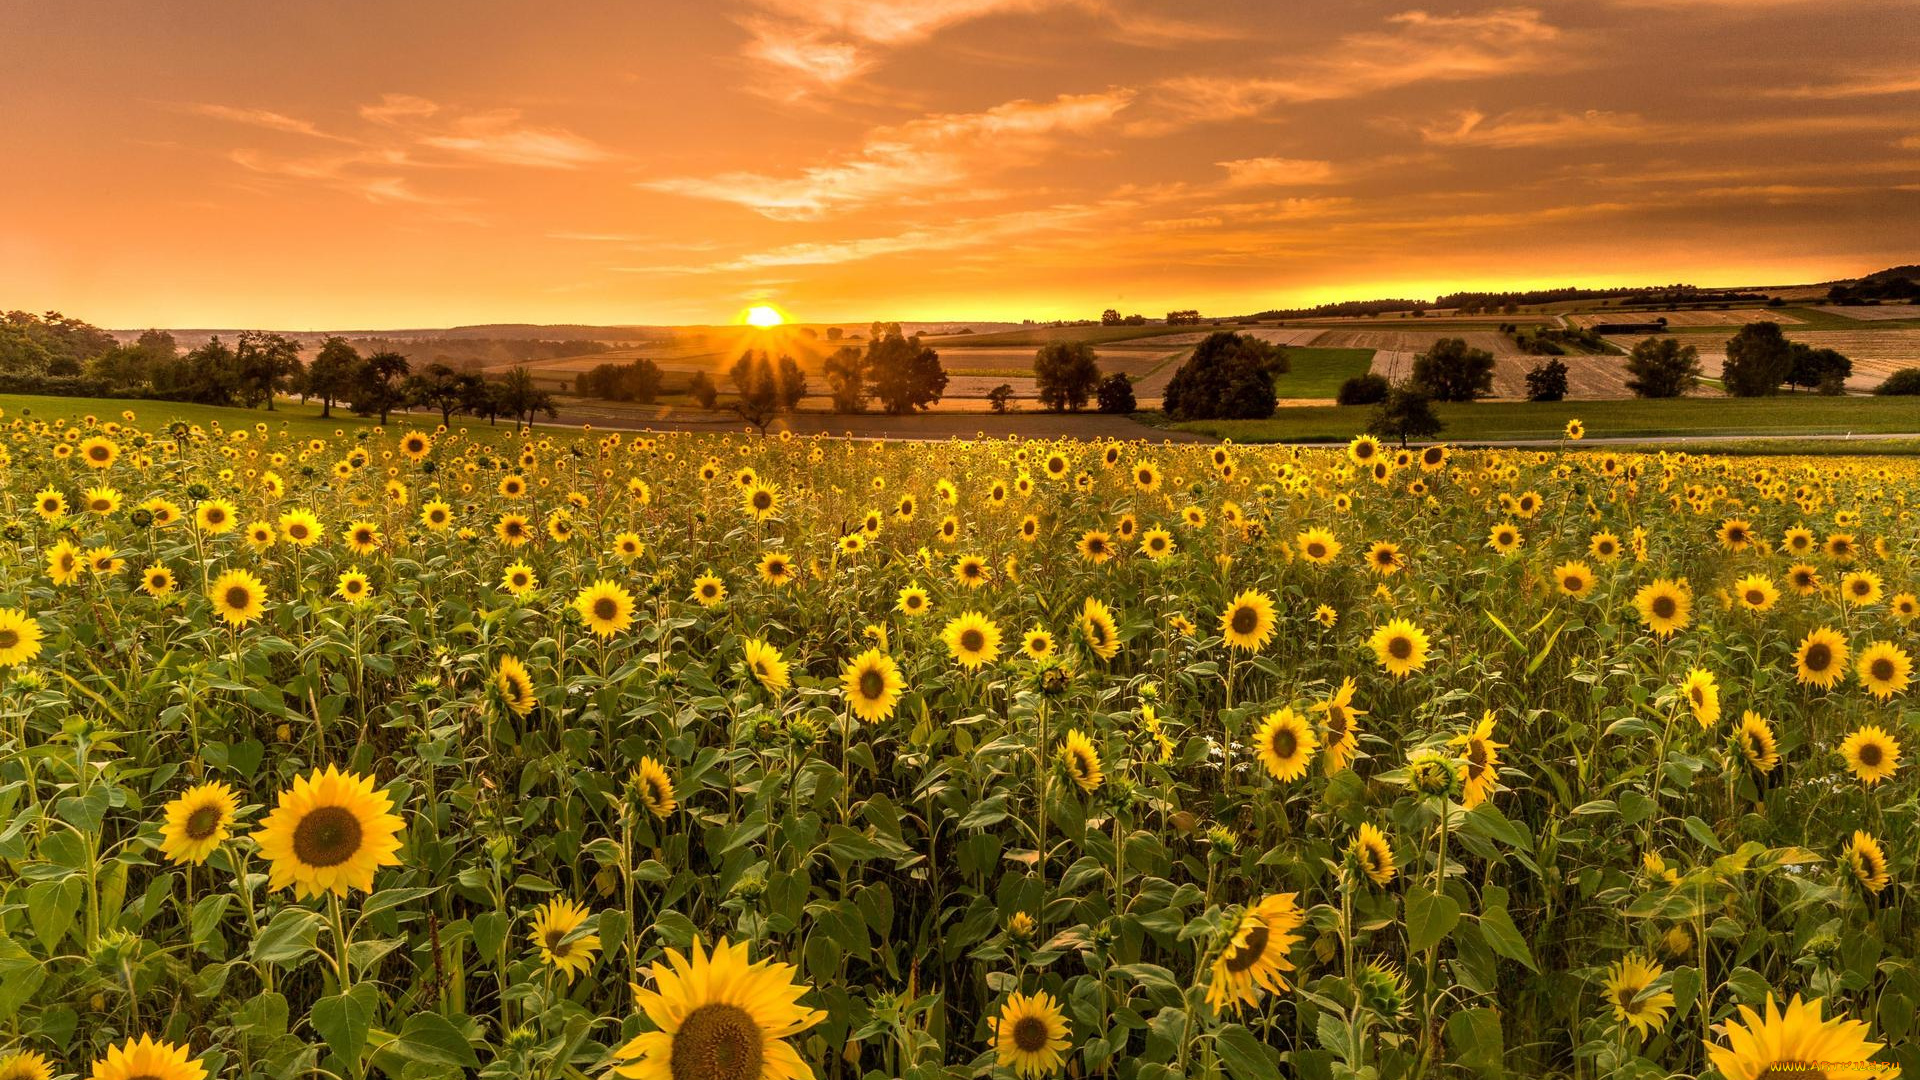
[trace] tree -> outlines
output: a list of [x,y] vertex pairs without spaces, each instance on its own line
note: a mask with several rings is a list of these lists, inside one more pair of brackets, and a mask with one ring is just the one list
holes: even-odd
[[463,376],[460,406],[463,411],[473,416],[487,418],[491,427],[503,409],[498,385],[477,376]]
[[1380,403],[1370,419],[1368,430],[1374,434],[1398,441],[1403,448],[1411,439],[1429,439],[1439,435],[1445,427],[1432,408],[1432,398],[1428,387],[1416,379],[1410,379],[1393,387],[1384,401]]
[[1136,411],[1137,405],[1131,379],[1126,374],[1117,372],[1101,379],[1097,391],[1098,408],[1101,413],[1130,414]]
[[251,330],[240,333],[234,352],[242,400],[250,408],[264,401],[269,412],[274,410],[275,396],[303,371],[299,356],[299,344],[284,335]]
[[995,414],[1004,414],[1008,412],[1014,395],[1014,391],[1010,384],[1002,383],[990,390],[986,396],[992,410]]
[[807,380],[799,365],[790,355],[782,354],[774,366],[774,375],[779,401],[783,409],[789,412],[795,411],[807,393]]
[[422,372],[409,376],[406,381],[404,395],[409,406],[419,406],[432,408],[440,412],[442,425],[449,424],[452,412],[470,397],[469,381],[480,381],[479,376],[459,372],[445,364],[436,362],[427,366]]
[[753,424],[764,433],[777,412],[792,410],[804,394],[805,381],[791,357],[783,355],[777,364],[763,351],[757,353],[751,349],[744,351],[728,372],[736,393],[734,410],[744,419]]
[[875,395],[890,415],[902,415],[927,408],[941,399],[949,379],[935,350],[923,344],[918,334],[909,338],[902,335],[897,324],[887,324],[884,328],[876,322],[874,337],[867,343],[867,375]]
[[1122,325],[1123,319],[1120,313],[1117,309],[1109,308],[1104,310],[1101,316],[1101,325],[1112,326]]
[[404,355],[390,351],[382,351],[369,356],[358,370],[358,376],[352,391],[351,409],[358,415],[378,413],[382,425],[387,424],[390,410],[405,403],[403,380],[410,370],[410,363]]
[[1552,402],[1564,400],[1568,392],[1568,365],[1556,357],[1540,363],[1528,371],[1526,378],[1528,400],[1536,402]]
[[306,393],[321,400],[322,406],[321,418],[330,418],[333,403],[350,398],[359,380],[359,370],[363,362],[357,350],[342,337],[330,336],[324,342],[306,372],[304,383]]
[[531,426],[535,413],[544,412],[549,418],[558,416],[551,393],[537,386],[528,370],[523,366],[515,366],[497,383],[496,392],[501,414],[515,417],[516,423]]
[[1700,372],[1697,350],[1693,345],[1682,345],[1676,338],[1661,336],[1642,339],[1630,352],[1624,368],[1631,377],[1626,384],[1628,389],[1640,398],[1670,398],[1682,396],[1697,386]]
[[702,408],[711,410],[716,407],[718,391],[713,379],[706,371],[695,372],[690,378],[687,389],[688,395]]
[[239,383],[234,351],[215,336],[206,343],[171,362],[156,366],[150,373],[155,390],[162,397],[201,404],[232,406]]
[[1836,385],[1843,389],[1845,381],[1852,373],[1852,361],[1832,348],[1815,348],[1794,341],[1791,345],[1791,364],[1786,380],[1789,387],[1820,388]]
[[[841,413],[864,413],[868,396],[865,374],[865,361],[861,350],[854,346],[842,346],[829,356],[824,363],[824,373],[828,383],[834,410]],[[837,340],[837,335],[829,334],[830,340]]]
[[1175,420],[1226,418],[1263,419],[1272,416],[1278,404],[1273,378],[1290,370],[1290,363],[1282,347],[1230,331],[1215,331],[1202,341],[1174,375],[1164,394],[1164,409]]
[[1086,342],[1049,342],[1038,349],[1034,362],[1037,396],[1044,407],[1052,411],[1077,411],[1084,407],[1100,382],[1101,375],[1095,352]]
[[1793,356],[1791,345],[1777,324],[1770,321],[1747,323],[1728,341],[1721,379],[1724,388],[1729,395],[1743,397],[1775,395],[1792,370]]
[[1344,406],[1353,406],[1377,404],[1385,400],[1391,389],[1391,383],[1383,376],[1370,371],[1343,381],[1337,393],[1337,404]]
[[1412,380],[1426,387],[1433,399],[1454,402],[1469,402],[1478,397],[1491,394],[1494,360],[1492,353],[1469,346],[1462,338],[1444,338],[1438,340],[1423,353],[1416,357],[1412,369]]
[[653,360],[642,358],[626,364],[611,363],[598,365],[578,377],[575,391],[583,395],[618,401],[637,401],[650,404],[655,400],[664,381],[664,373]]
[[1890,396],[1911,396],[1920,395],[1920,368],[1904,368],[1891,373],[1874,391],[1875,395]]

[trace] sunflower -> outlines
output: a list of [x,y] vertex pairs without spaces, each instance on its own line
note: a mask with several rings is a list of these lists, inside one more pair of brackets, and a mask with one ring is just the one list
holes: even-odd
[[97,576],[108,576],[117,574],[124,564],[124,560],[118,558],[116,550],[108,546],[100,546],[85,551],[85,561],[88,569]]
[[499,516],[494,526],[494,533],[499,541],[509,547],[517,547],[526,544],[532,536],[532,529],[528,518],[524,515],[516,513],[506,513]]
[[1354,464],[1365,466],[1370,464],[1381,454],[1382,448],[1380,441],[1372,434],[1363,434],[1350,441],[1347,448],[1347,455]]
[[324,532],[320,521],[312,512],[304,509],[292,509],[282,514],[278,521],[281,536],[296,547],[308,547],[319,542]]
[[1577,599],[1586,596],[1593,588],[1595,580],[1592,570],[1584,561],[1565,561],[1554,568],[1553,575],[1558,590],[1563,594]]
[[1339,688],[1326,699],[1313,705],[1311,710],[1325,715],[1324,768],[1326,775],[1330,776],[1345,768],[1352,761],[1357,745],[1358,730],[1352,721],[1356,717],[1366,715],[1364,711],[1351,708],[1356,686],[1354,680],[1350,677],[1343,679]]
[[1667,637],[1688,625],[1692,599],[1690,593],[1681,583],[1667,579],[1659,579],[1637,591],[1633,601],[1647,627],[1660,637]]
[[764,522],[778,512],[780,505],[780,496],[777,486],[756,482],[752,486],[746,489],[743,495],[743,507],[748,516],[757,521]]
[[1053,656],[1055,652],[1055,645],[1052,635],[1044,629],[1036,627],[1026,632],[1022,640],[1022,650],[1031,660],[1041,660]]
[[1096,529],[1088,529],[1082,535],[1075,548],[1081,557],[1094,564],[1103,564],[1113,557],[1115,550],[1109,534],[1105,531]]
[[1884,1044],[1868,1041],[1869,1026],[1864,1022],[1845,1020],[1839,1015],[1823,1020],[1821,998],[1805,1004],[1797,994],[1782,1012],[1771,993],[1767,995],[1764,1016],[1746,1005],[1738,1005],[1739,1019],[1729,1018],[1714,1027],[1727,1044],[1703,1043],[1712,1066],[1727,1080],[1758,1080],[1766,1076],[1816,1075],[1809,1063],[1824,1062],[1867,1062]]
[[1882,580],[1878,574],[1868,570],[1860,570],[1843,575],[1840,586],[1840,594],[1847,603],[1860,607],[1871,606],[1879,601],[1883,594]]
[[1370,823],[1363,822],[1359,826],[1349,848],[1349,854],[1354,863],[1365,877],[1375,885],[1384,886],[1392,881],[1396,873],[1392,850],[1386,834]]
[[511,655],[503,655],[497,665],[494,677],[494,685],[509,710],[519,717],[526,717],[535,706],[535,691],[533,682],[528,670],[521,660]]
[[764,583],[777,587],[783,587],[791,583],[797,576],[790,555],[778,552],[769,552],[763,556],[756,566],[756,573]]
[[525,596],[538,586],[538,578],[531,566],[524,562],[516,562],[509,565],[504,569],[500,584],[504,590],[517,597]]
[[725,601],[727,594],[726,586],[719,577],[711,574],[703,574],[695,578],[692,598],[704,608],[715,608]]
[[952,567],[953,577],[957,583],[968,589],[977,589],[986,584],[990,575],[986,560],[979,555],[962,555],[955,560]]
[[1843,859],[1859,884],[1870,894],[1877,894],[1884,890],[1891,880],[1885,853],[1879,841],[1868,833],[1856,829],[1843,852]]
[[1797,563],[1789,567],[1787,574],[1788,583],[1799,596],[1810,596],[1819,592],[1822,584],[1817,568],[1807,563]]
[[1371,545],[1366,557],[1367,564],[1370,570],[1382,576],[1390,576],[1405,567],[1405,559],[1399,546],[1388,541],[1378,541]]
[[1711,671],[1699,668],[1692,668],[1681,685],[1681,691],[1695,719],[1704,730],[1717,722],[1721,711],[1717,681]]
[[378,527],[374,522],[362,520],[350,523],[343,531],[341,535],[348,549],[357,555],[366,555],[378,550],[381,546],[382,540]]
[[1369,642],[1381,667],[1396,678],[1424,668],[1429,642],[1428,635],[1408,619],[1394,619],[1376,628]]
[[1057,753],[1072,779],[1085,792],[1092,792],[1102,784],[1104,778],[1097,750],[1091,740],[1076,728],[1067,732]]
[[1664,1027],[1669,1013],[1675,1003],[1675,996],[1668,990],[1655,991],[1651,988],[1664,974],[1664,968],[1650,959],[1637,955],[1630,955],[1614,963],[1609,969],[1604,991],[1616,1021],[1631,1027],[1643,1041],[1657,1029]]
[[1770,773],[1777,767],[1779,760],[1776,737],[1769,720],[1748,709],[1743,714],[1735,735],[1742,755],[1752,768],[1763,775]]
[[176,587],[177,581],[172,571],[165,566],[155,565],[145,569],[142,574],[142,582],[140,588],[150,596],[160,600],[171,595]]
[[292,786],[280,793],[276,807],[251,836],[270,865],[269,888],[293,888],[297,898],[304,899],[328,893],[344,898],[351,887],[371,892],[376,869],[399,864],[401,818],[390,813],[393,804],[389,794],[376,790],[372,777],[342,772],[332,765],[303,777],[296,777]]
[[1833,533],[1828,536],[1823,546],[1828,556],[1834,560],[1843,563],[1852,561],[1856,554],[1855,537],[1848,533]]
[[900,697],[904,684],[897,665],[890,656],[878,649],[868,649],[845,666],[842,676],[843,691],[854,714],[864,720],[872,723],[883,720],[891,715]]
[[974,670],[997,659],[1000,651],[1001,632],[995,623],[977,611],[968,611],[951,620],[942,631],[942,639],[946,644],[952,657],[968,670]]
[[233,569],[222,573],[207,590],[214,612],[232,626],[239,627],[259,619],[265,612],[265,592],[263,584],[251,572],[241,569]]
[[1510,554],[1519,548],[1524,541],[1519,529],[1510,523],[1502,523],[1493,526],[1489,533],[1487,546],[1504,556]]
[[1920,597],[1910,592],[1904,592],[1894,595],[1889,601],[1889,608],[1896,616],[1905,621],[1911,621],[1920,616]]
[[444,501],[432,500],[423,504],[419,520],[426,529],[437,532],[445,530],[453,521],[452,507]]
[[1158,467],[1151,462],[1142,461],[1136,462],[1132,469],[1135,488],[1142,493],[1151,494],[1159,489],[1161,482],[1161,473]]
[[1905,650],[1890,641],[1877,641],[1862,650],[1856,663],[1856,674],[1864,688],[1875,698],[1884,701],[1907,688],[1912,666],[1911,658]]
[[92,1063],[89,1080],[205,1080],[207,1069],[196,1060],[191,1059],[189,1047],[156,1040],[149,1036],[143,1035],[116,1045],[110,1045],[104,1057]]
[[238,810],[239,802],[235,792],[224,783],[210,782],[193,787],[164,805],[163,814],[161,852],[174,863],[199,865],[228,838]]
[[1733,587],[1733,594],[1739,605],[1751,611],[1764,612],[1772,608],[1780,595],[1778,587],[1765,575],[1749,575],[1738,580]]
[[1270,894],[1259,903],[1243,911],[1225,948],[1212,966],[1207,1001],[1218,1012],[1257,1004],[1261,987],[1276,994],[1289,989],[1284,973],[1295,969],[1287,954],[1298,941],[1296,933],[1306,918],[1296,902],[1296,893]]
[[0,667],[16,666],[31,660],[39,654],[42,648],[43,629],[38,621],[30,617],[22,610],[10,608],[0,608]]
[[1259,590],[1246,590],[1235,597],[1220,617],[1221,632],[1230,648],[1248,651],[1259,650],[1271,640],[1275,629],[1274,603],[1271,597]]
[[1799,683],[1825,689],[1832,687],[1842,676],[1850,651],[1846,639],[1834,630],[1822,627],[1812,631],[1802,641],[1795,654],[1796,679]]
[[35,504],[35,513],[44,520],[53,521],[65,515],[69,509],[65,495],[53,488],[49,487],[40,491],[34,496]]
[[1301,558],[1318,565],[1326,565],[1332,563],[1342,549],[1340,542],[1328,530],[1315,528],[1304,531],[1296,535],[1295,544]]
[[369,578],[355,566],[339,575],[336,584],[336,596],[351,604],[357,604],[371,597],[371,583]]
[[579,932],[592,915],[586,907],[564,898],[557,898],[536,908],[533,916],[530,937],[542,962],[559,970],[570,985],[576,974],[584,974],[592,965],[594,956],[602,946],[597,934]]
[[1483,803],[1497,786],[1499,758],[1497,751],[1507,745],[1493,741],[1494,713],[1487,709],[1478,724],[1466,733],[1451,740],[1450,744],[1462,747],[1464,793],[1461,804],[1469,810]]
[[52,1080],[56,1073],[53,1064],[41,1054],[28,1051],[18,1051],[0,1057],[0,1080]]
[[1900,762],[1900,742],[1876,725],[1866,725],[1854,731],[1842,742],[1839,751],[1846,761],[1848,771],[1866,785],[1871,786],[1891,777],[1897,772]]
[[1752,544],[1753,538],[1751,523],[1743,519],[1726,519],[1715,533],[1722,546],[1732,553],[1743,550]]
[[1143,532],[1139,550],[1151,560],[1157,561],[1168,557],[1174,552],[1176,545],[1169,531],[1159,528],[1152,528]]
[[719,939],[708,953],[696,936],[690,958],[669,947],[664,962],[651,964],[652,988],[633,987],[637,1005],[656,1029],[639,1035],[615,1051],[614,1074],[628,1080],[808,1080],[814,1072],[787,1040],[826,1020],[826,1014],[797,1004],[809,988],[793,981],[794,967],[768,960],[749,962],[748,947]]
[[572,604],[591,633],[604,640],[630,627],[633,621],[634,602],[631,592],[614,582],[601,579],[581,590]]
[[914,583],[902,588],[897,595],[897,610],[910,617],[916,617],[926,614],[930,609],[929,595],[926,590]]
[[677,804],[674,786],[670,777],[662,763],[650,756],[643,756],[638,765],[629,778],[629,786],[637,802],[656,818],[665,819],[675,811]]
[[102,485],[86,489],[83,495],[83,505],[89,512],[103,516],[113,514],[122,504],[122,495],[111,486]]
[[1273,778],[1282,782],[1291,782],[1305,775],[1318,748],[1318,740],[1309,724],[1292,707],[1284,707],[1268,715],[1253,739],[1259,759]]
[[1331,629],[1337,624],[1339,616],[1337,609],[1327,604],[1322,603],[1317,606],[1313,617],[1316,622],[1324,628]]
[[211,499],[198,504],[195,509],[194,518],[196,526],[200,531],[209,535],[220,535],[230,531],[237,526],[236,516],[237,511],[233,504],[225,500]]
[[761,639],[751,638],[744,643],[745,664],[756,680],[767,690],[776,691],[787,688],[791,684],[789,663],[781,657],[779,650]]
[[1079,625],[1088,647],[1096,656],[1104,660],[1113,658],[1118,653],[1120,646],[1116,625],[1111,611],[1102,601],[1089,597],[1084,601]]
[[111,466],[118,457],[120,449],[116,443],[102,436],[93,436],[80,443],[77,449],[80,457],[89,467],[96,469],[104,469]]
[[993,1031],[997,1065],[1026,1080],[1049,1075],[1060,1070],[1064,1062],[1063,1053],[1070,1048],[1070,1027],[1058,1002],[1044,990],[1028,996],[1016,991],[1010,995],[997,1016],[988,1018],[989,1029]]

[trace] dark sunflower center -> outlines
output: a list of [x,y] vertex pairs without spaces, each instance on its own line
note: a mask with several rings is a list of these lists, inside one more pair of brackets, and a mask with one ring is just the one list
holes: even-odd
[[288,533],[289,537],[297,540],[304,540],[308,534],[306,527],[304,525],[296,524],[288,527]]
[[205,840],[214,834],[220,823],[221,814],[218,807],[206,805],[197,808],[188,816],[184,824],[184,832],[192,840]]
[[1275,731],[1271,739],[1271,748],[1273,753],[1283,760],[1290,759],[1295,753],[1298,747],[1298,740],[1296,734],[1291,730],[1284,727]]
[[1258,625],[1258,613],[1251,608],[1242,606],[1234,611],[1231,621],[1231,627],[1235,633],[1243,635],[1252,634]]
[[1821,671],[1827,668],[1831,662],[1831,652],[1829,647],[1821,642],[1808,646],[1804,663],[1807,668],[1812,671]]
[[593,612],[596,618],[603,621],[612,621],[618,613],[618,605],[612,597],[601,597],[596,599],[593,605]]
[[1746,599],[1749,604],[1757,606],[1765,601],[1765,595],[1761,590],[1755,589],[1750,589],[1746,594]]
[[1048,1042],[1048,1029],[1044,1021],[1039,1017],[1028,1015],[1020,1018],[1013,1026],[1012,1039],[1016,1048],[1027,1053],[1037,1053],[1044,1049]]
[[564,944],[566,933],[558,928],[548,929],[544,936],[544,944],[548,951],[557,957],[565,957],[570,951],[570,947]]
[[716,1003],[699,1006],[685,1018],[672,1038],[669,1069],[672,1080],[756,1080],[761,1076],[764,1057],[764,1036],[749,1013],[737,1006]]
[[1413,652],[1413,643],[1410,638],[1403,636],[1397,636],[1388,641],[1388,653],[1397,660],[1407,660]]
[[236,610],[244,610],[250,606],[252,599],[250,590],[243,586],[233,586],[226,591],[226,602],[229,607]]
[[879,671],[870,669],[860,673],[858,684],[860,693],[865,699],[876,700],[881,697],[885,689],[885,681],[883,676]]
[[1244,945],[1231,950],[1224,959],[1224,965],[1229,972],[1236,973],[1247,971],[1258,963],[1264,954],[1269,940],[1269,928],[1263,924],[1257,924],[1248,931]]
[[336,866],[351,859],[360,850],[363,833],[359,820],[349,809],[337,806],[323,806],[310,811],[295,827],[293,839],[294,854],[305,864],[316,867]]
[[1857,755],[1862,765],[1871,768],[1876,768],[1881,764],[1883,757],[1881,749],[1878,745],[1869,743],[1861,747]]
[[1652,601],[1651,608],[1656,617],[1663,619],[1670,619],[1675,615],[1677,608],[1675,600],[1668,596],[1658,596]]
[[771,507],[771,497],[767,494],[763,492],[759,492],[754,495],[753,503],[756,509],[765,511]]
[[0,628],[0,650],[12,649],[20,643],[20,634],[12,628]]
[[1578,592],[1582,587],[1584,581],[1576,574],[1567,576],[1565,580],[1565,587],[1570,591]]
[[1307,553],[1310,558],[1318,559],[1324,557],[1326,549],[1324,545],[1318,542],[1308,544]]
[[1881,681],[1892,681],[1895,671],[1895,666],[1892,660],[1888,658],[1883,657],[1874,659],[1870,666],[1870,672],[1874,679]]
[[959,640],[963,651],[970,652],[977,652],[983,650],[985,643],[984,635],[980,630],[969,628],[961,634]]

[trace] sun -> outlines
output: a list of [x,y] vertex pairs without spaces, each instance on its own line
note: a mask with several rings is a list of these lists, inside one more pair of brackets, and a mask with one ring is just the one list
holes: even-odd
[[785,320],[781,312],[772,306],[764,305],[756,305],[748,309],[743,320],[749,325],[761,328],[769,328],[781,325]]

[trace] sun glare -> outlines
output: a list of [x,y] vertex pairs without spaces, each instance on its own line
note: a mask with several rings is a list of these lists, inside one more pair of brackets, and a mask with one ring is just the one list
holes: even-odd
[[784,321],[782,314],[774,307],[763,305],[750,307],[745,316],[745,322],[750,325],[762,328],[767,328],[781,325]]

